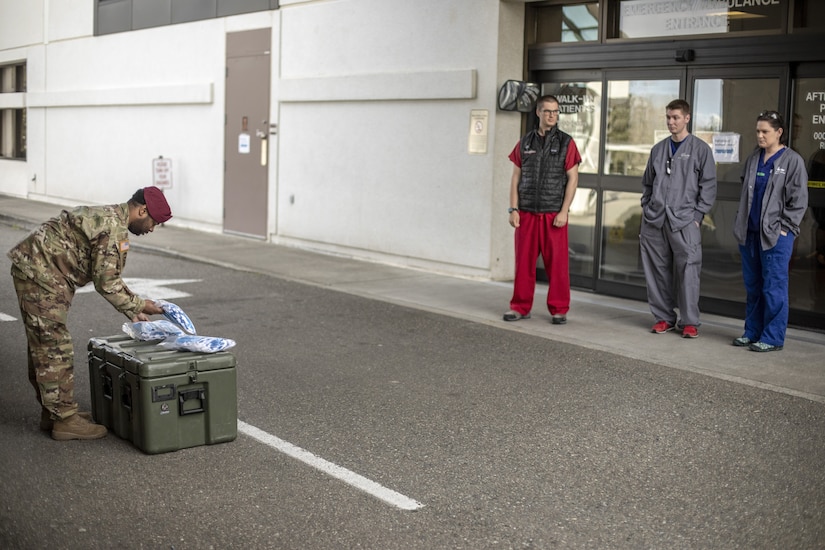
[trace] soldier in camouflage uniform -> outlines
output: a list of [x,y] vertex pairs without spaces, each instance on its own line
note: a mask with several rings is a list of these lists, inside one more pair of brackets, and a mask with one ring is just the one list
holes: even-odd
[[55,440],[96,439],[106,436],[106,428],[90,421],[90,413],[77,413],[78,406],[74,399],[73,347],[67,324],[68,311],[76,289],[93,281],[96,291],[133,322],[148,320],[148,315],[161,314],[163,310],[150,300],[144,300],[130,291],[121,278],[129,246],[129,234],[142,235],[153,231],[155,226],[171,218],[171,211],[160,189],[151,186],[137,191],[127,203],[95,207],[85,206],[66,211],[44,223],[7,253],[12,262],[11,271],[28,342],[28,374],[42,408],[40,427],[50,431]]

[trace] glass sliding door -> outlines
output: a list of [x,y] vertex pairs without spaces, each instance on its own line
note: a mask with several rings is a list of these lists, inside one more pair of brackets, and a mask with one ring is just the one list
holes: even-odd
[[594,259],[596,252],[596,221],[598,201],[596,188],[601,143],[602,117],[602,79],[579,78],[549,83],[542,85],[542,95],[552,94],[559,99],[559,129],[571,135],[582,157],[582,161],[579,167],[579,187],[570,208],[568,222],[570,273],[573,285],[592,288],[594,273]]
[[800,229],[800,234],[796,241],[791,265],[790,294],[790,304],[793,322],[795,317],[803,317],[799,324],[825,328],[825,67],[813,67],[802,72],[806,75],[796,79],[794,88],[791,145],[807,162],[808,178],[809,207],[803,219]]
[[666,107],[669,102],[680,97],[681,77],[667,78],[608,79],[607,84],[607,118],[601,201],[601,257],[598,276],[600,282],[613,282],[643,287],[645,283],[639,252],[639,236],[641,220],[641,181],[652,146],[669,135],[666,123]]
[[712,146],[716,160],[718,187],[716,203],[702,223],[703,263],[701,286],[702,308],[707,309],[707,300],[714,300],[717,305],[711,308],[737,317],[744,314],[745,291],[743,285],[739,249],[733,235],[732,225],[736,215],[741,187],[741,175],[745,160],[756,146],[756,119],[759,113],[768,109],[783,112],[782,95],[782,68],[771,67],[756,71],[745,72],[735,69],[713,69],[691,73],[693,95],[691,132]]

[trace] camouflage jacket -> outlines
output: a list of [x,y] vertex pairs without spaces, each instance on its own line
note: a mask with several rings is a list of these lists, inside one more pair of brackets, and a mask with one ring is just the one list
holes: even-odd
[[8,252],[8,256],[19,272],[53,294],[67,287],[72,295],[76,288],[93,282],[96,290],[119,311],[131,319],[143,310],[146,302],[128,289],[121,277],[129,247],[128,218],[128,204],[94,207],[82,206],[70,211],[65,210],[58,216],[47,221]]

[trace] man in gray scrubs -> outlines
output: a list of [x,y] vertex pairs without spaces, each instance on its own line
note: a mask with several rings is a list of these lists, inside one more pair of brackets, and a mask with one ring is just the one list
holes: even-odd
[[[678,326],[684,338],[698,338],[700,281],[702,260],[701,231],[702,220],[714,204],[717,188],[716,169],[711,148],[707,143],[689,133],[688,126],[691,116],[690,104],[678,98],[666,106],[667,127],[671,135],[653,146],[642,180],[643,191],[641,201],[643,212],[640,235],[641,255],[646,279],[648,302],[655,321],[651,331],[660,334],[672,331]],[[677,319],[676,307],[681,319]]]

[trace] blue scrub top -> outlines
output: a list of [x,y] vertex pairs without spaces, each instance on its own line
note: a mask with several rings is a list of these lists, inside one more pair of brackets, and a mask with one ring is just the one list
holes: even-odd
[[773,171],[773,163],[785,152],[786,148],[785,146],[766,161],[764,159],[764,149],[760,155],[754,184],[754,195],[749,214],[748,225],[748,232],[760,233],[760,222],[763,198],[768,182]]

